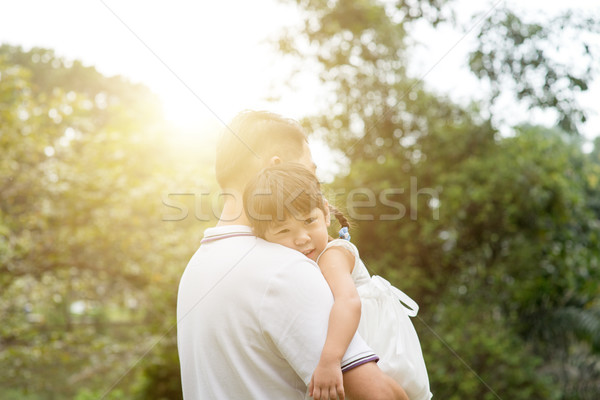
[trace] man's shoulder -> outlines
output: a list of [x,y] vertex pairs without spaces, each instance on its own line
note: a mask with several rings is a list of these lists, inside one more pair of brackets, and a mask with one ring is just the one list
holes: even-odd
[[291,257],[298,256],[303,256],[300,252],[276,243],[270,242],[260,238],[257,238],[257,248],[261,250],[272,252],[276,252],[280,253],[285,254]]
[[317,264],[299,252],[281,245],[267,241],[252,235],[243,237],[224,237],[217,240],[210,240],[202,244],[187,265],[228,265],[235,261],[235,264],[243,268],[237,268],[243,270],[245,266],[254,269],[259,267],[261,272],[273,271],[282,268],[292,268],[296,267],[312,269],[318,269]]
[[254,256],[259,258],[265,264],[271,265],[274,267],[300,265],[304,266],[308,265],[316,267],[315,263],[301,253],[297,251],[278,244],[272,243],[259,238],[258,238],[254,249],[253,250]]
[[272,243],[254,236],[250,227],[243,225],[225,225],[207,228],[204,233],[204,237],[202,242],[207,244],[218,243],[218,246],[213,250],[225,257],[235,254],[239,250],[247,246],[252,248],[249,255],[256,257],[260,257],[266,262],[274,262],[280,265],[282,262],[297,263],[314,263],[301,253],[297,251],[275,243]]

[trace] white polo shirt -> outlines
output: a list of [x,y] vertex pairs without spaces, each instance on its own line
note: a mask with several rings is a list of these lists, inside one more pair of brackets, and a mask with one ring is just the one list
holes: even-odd
[[[223,226],[206,229],[202,244],[190,261],[180,280],[177,309],[177,332],[184,398],[188,400],[203,399],[303,399],[324,345],[333,298],[330,289],[315,263],[300,253],[280,245],[267,242],[252,235],[250,226]],[[343,371],[379,359],[357,334],[351,343],[342,363]]]

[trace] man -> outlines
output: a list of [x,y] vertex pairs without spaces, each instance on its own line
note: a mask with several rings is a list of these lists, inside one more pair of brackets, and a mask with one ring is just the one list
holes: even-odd
[[[315,168],[302,127],[295,122],[267,112],[243,112],[234,119],[218,144],[215,170],[218,182],[224,194],[224,207],[217,227],[206,229],[201,246],[191,259],[181,279],[178,296],[177,318],[178,322],[178,345],[185,400],[204,399],[303,399],[325,341],[330,310],[333,303],[332,295],[316,264],[299,252],[256,238],[252,233],[243,210],[242,193],[247,181],[266,166],[282,162],[299,162],[314,172]],[[345,394],[351,399],[408,399],[403,390],[376,366],[377,357],[357,334],[349,347],[342,362]]]

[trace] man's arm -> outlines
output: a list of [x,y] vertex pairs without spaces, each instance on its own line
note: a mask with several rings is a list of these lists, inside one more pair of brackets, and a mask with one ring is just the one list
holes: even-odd
[[409,400],[408,396],[402,388],[390,377],[381,371],[375,362],[368,362],[343,373],[345,394],[347,400]]

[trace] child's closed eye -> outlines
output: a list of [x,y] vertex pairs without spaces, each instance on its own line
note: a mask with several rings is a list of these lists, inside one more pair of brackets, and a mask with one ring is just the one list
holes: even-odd
[[305,224],[307,224],[307,225],[312,223],[316,221],[318,219],[313,217],[312,217],[305,219]]

